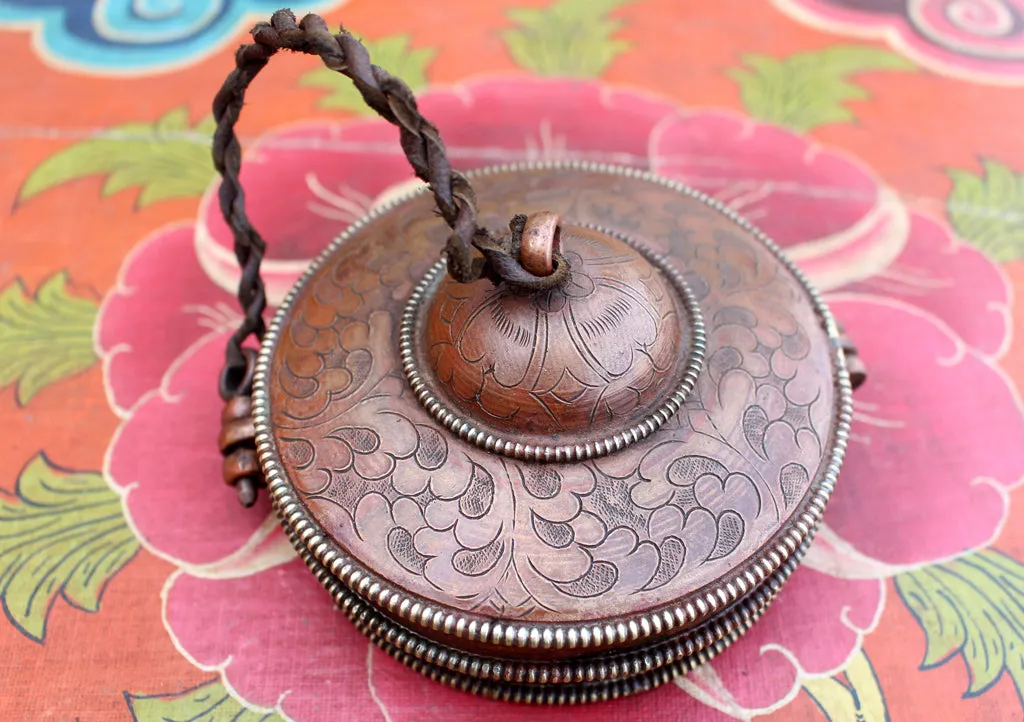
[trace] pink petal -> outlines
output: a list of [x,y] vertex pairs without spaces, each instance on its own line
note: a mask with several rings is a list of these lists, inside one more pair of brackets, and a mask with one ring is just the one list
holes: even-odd
[[851,441],[839,483],[825,519],[835,532],[862,553],[891,564],[924,563],[958,554],[990,541],[1004,518],[1007,504],[1001,489],[1024,478],[1024,416],[1018,399],[1003,374],[992,363],[961,342],[933,316],[897,301],[863,296],[845,296],[831,301],[835,313],[856,343],[868,371],[868,380],[854,395],[855,415]]
[[171,362],[202,337],[214,331],[224,318],[235,319],[237,315],[232,297],[211,284],[195,258],[191,227],[177,225],[163,228],[135,248],[123,267],[120,282],[104,302],[97,324],[98,343],[106,361],[104,370],[111,403],[120,411],[128,410],[147,392],[156,388]]
[[216,336],[180,360],[161,390],[138,405],[120,427],[109,452],[109,475],[114,483],[127,490],[126,513],[146,544],[160,554],[185,563],[198,564],[216,561],[241,548],[271,511],[265,493],[255,507],[245,510],[238,504],[234,490],[224,484],[221,478],[222,459],[217,446],[222,405],[216,387],[226,336]]
[[658,123],[678,112],[674,105],[650,95],[630,90],[611,89],[598,83],[561,78],[549,79],[509,77],[464,84],[452,91],[433,91],[424,94],[419,102],[420,109],[440,130],[456,167],[466,169],[506,162],[563,158],[575,158],[647,167],[648,137]]
[[805,567],[796,571],[764,615],[740,640],[712,663],[723,686],[742,709],[755,710],[768,708],[782,700],[798,682],[798,670],[793,661],[807,674],[825,674],[841,668],[851,653],[859,647],[862,633],[872,627],[882,603],[882,582],[837,579]]
[[[271,709],[279,704],[292,720],[350,719],[381,720],[385,719],[371,696],[367,676],[368,641],[345,617],[299,559],[251,576],[232,579],[203,579],[184,574],[176,578],[166,600],[166,618],[172,634],[189,656],[204,667],[222,667],[227,682],[248,702]],[[399,665],[377,652],[373,664],[386,667]]]
[[719,111],[698,113],[663,123],[651,138],[651,161],[657,173],[680,180],[729,205],[787,249],[790,254],[822,289],[865,277],[885,266],[899,253],[907,238],[907,211],[894,193],[882,187],[870,171],[856,162],[785,129]]
[[922,309],[938,317],[968,344],[987,354],[997,354],[1008,340],[1010,293],[1008,285],[1000,270],[975,248],[957,240],[945,224],[914,214],[912,218],[909,239],[902,253],[892,264],[866,280],[843,289],[895,298]]
[[[267,259],[303,260],[316,255],[342,230],[368,210],[370,200],[380,190],[412,173],[402,156],[395,131],[383,121],[369,121],[347,124],[311,121],[280,127],[262,136],[245,154],[240,178],[245,192],[246,207],[251,221],[268,242]],[[226,249],[232,248],[232,235],[215,200],[219,185],[218,181],[209,188],[200,221]]]

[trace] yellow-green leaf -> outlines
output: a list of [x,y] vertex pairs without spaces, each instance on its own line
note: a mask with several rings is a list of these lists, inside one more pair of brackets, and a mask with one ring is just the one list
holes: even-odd
[[843,674],[827,677],[805,680],[804,689],[825,715],[829,722],[888,722],[890,718],[883,694],[871,662],[864,651],[860,649],[848,664]]
[[147,696],[124,693],[133,720],[140,722],[283,722],[283,718],[276,713],[265,713],[249,709],[228,694],[223,684],[218,680],[213,680],[196,687],[175,693]]
[[49,613],[58,596],[75,608],[90,612],[98,611],[101,597],[108,582],[137,552],[139,544],[124,520],[119,496],[108,487],[99,473],[71,471],[54,466],[41,452],[27,464],[18,478],[14,494],[0,492],[0,593],[7,616],[24,634],[37,641],[44,641]]
[[741,56],[743,67],[730,69],[727,74],[739,83],[741,96],[746,109],[753,117],[804,132],[824,124],[854,120],[853,112],[845,105],[846,101],[867,99],[868,93],[850,80],[851,76],[870,71],[911,71],[916,67],[901,55],[877,47],[856,45],[835,45],[823,50],[800,52],[781,59],[759,54],[745,54]]
[[632,46],[629,42],[613,37],[622,25],[621,21],[609,18],[611,12],[627,4],[631,0],[556,0],[545,8],[518,8],[509,10],[507,14],[516,27],[503,31],[502,36],[510,53],[517,64],[538,74],[580,77],[599,77],[613,60]]
[[[427,84],[426,69],[438,51],[434,47],[410,48],[410,38],[406,35],[393,35],[374,41],[363,41],[373,63],[386,70],[392,75],[402,79],[414,92]],[[368,107],[350,79],[325,67],[306,72],[299,80],[299,85],[324,89],[329,92],[317,103],[320,107],[346,110],[365,115],[373,115],[374,111]]]
[[93,325],[98,311],[97,304],[89,299],[71,295],[66,287],[67,277],[66,272],[59,272],[42,283],[33,298],[20,280],[16,280],[0,292],[0,388],[16,382],[16,399],[19,404],[25,405],[43,388],[65,377],[84,371],[96,362],[92,341]]
[[1024,565],[997,550],[983,550],[968,554],[956,560],[901,574],[895,578],[897,590],[925,633],[926,645],[922,668],[926,670],[943,665],[959,655],[966,665],[969,679],[964,697],[979,696],[997,682],[1005,671],[1016,687],[1018,695],[1024,694]]
[[1024,258],[1024,177],[1007,166],[994,160],[986,159],[982,161],[983,171],[980,175],[964,170],[952,169],[947,171],[954,185],[947,200],[947,212],[951,223],[960,236],[999,262],[1004,262]]
[[77,179],[97,175],[107,177],[101,192],[107,196],[131,187],[141,188],[136,204],[143,207],[163,200],[202,195],[215,174],[210,148],[215,125],[211,115],[190,127],[187,108],[172,109],[153,123],[135,122],[117,126],[68,147],[47,158],[34,169],[24,183],[19,194],[19,202],[23,202],[46,190]]

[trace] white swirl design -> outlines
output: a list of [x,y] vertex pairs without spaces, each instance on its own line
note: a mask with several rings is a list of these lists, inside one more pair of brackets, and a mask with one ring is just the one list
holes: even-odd
[[983,59],[1000,60],[1024,59],[1024,0],[907,0],[907,15],[912,26],[923,36],[937,45],[955,53]]

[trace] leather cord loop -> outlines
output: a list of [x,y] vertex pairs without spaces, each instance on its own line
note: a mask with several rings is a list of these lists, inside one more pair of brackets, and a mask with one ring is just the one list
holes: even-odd
[[221,395],[247,392],[242,386],[247,360],[243,345],[252,336],[261,341],[266,331],[263,315],[267,301],[260,269],[267,243],[253,227],[245,211],[245,195],[239,178],[242,154],[235,130],[249,85],[277,52],[283,50],[319,56],[325,66],[351,79],[369,108],[399,129],[401,147],[417,178],[429,184],[438,212],[451,230],[446,245],[448,272],[457,282],[466,283],[485,278],[527,290],[542,290],[554,287],[568,276],[564,258],[555,259],[555,272],[543,277],[527,272],[518,259],[515,240],[498,239],[478,224],[475,194],[467,179],[450,165],[439,130],[419,112],[414,94],[404,82],[371,62],[367,49],[344,28],[334,35],[321,17],[309,13],[298,22],[290,9],[276,11],[268,22],[260,22],[250,31],[254,42],[238,47],[234,68],[215,97],[212,109],[216,125],[213,141],[213,162],[222,179],[218,197],[222,215],[233,233],[235,255],[242,271],[237,294],[244,319],[229,340],[220,386]]

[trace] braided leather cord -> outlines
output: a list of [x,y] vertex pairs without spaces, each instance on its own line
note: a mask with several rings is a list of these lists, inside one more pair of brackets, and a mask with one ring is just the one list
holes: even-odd
[[276,11],[269,22],[260,22],[250,31],[255,42],[241,46],[236,53],[236,65],[215,97],[212,110],[217,125],[213,141],[213,160],[222,180],[218,195],[222,214],[233,233],[235,254],[242,271],[237,295],[245,317],[229,341],[219,387],[222,398],[249,393],[247,365],[250,360],[242,346],[251,335],[262,341],[265,331],[266,294],[259,270],[267,245],[247,217],[240,178],[241,147],[234,131],[249,85],[280,49],[319,56],[327,67],[350,78],[369,107],[399,129],[402,148],[416,176],[429,184],[439,213],[452,230],[446,245],[448,272],[455,281],[466,283],[485,277],[496,283],[505,282],[527,290],[542,290],[556,286],[566,278],[568,269],[563,258],[556,258],[555,272],[547,276],[535,276],[524,269],[518,259],[518,236],[522,231],[522,219],[517,216],[510,225],[513,234],[499,239],[478,225],[475,194],[466,178],[450,166],[444,144],[436,127],[420,114],[413,92],[403,81],[371,63],[367,49],[344,29],[332,35],[322,17],[309,13],[298,24],[290,9]]

